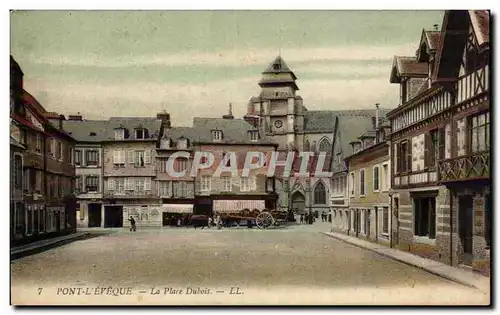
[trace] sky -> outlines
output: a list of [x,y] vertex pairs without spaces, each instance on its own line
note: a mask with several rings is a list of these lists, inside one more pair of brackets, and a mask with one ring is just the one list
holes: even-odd
[[25,89],[37,98],[46,109],[67,115],[80,113],[87,119],[105,119],[111,116],[155,116],[157,112],[164,110],[170,112],[173,125],[190,126],[194,117],[220,117],[228,112],[228,104],[232,103],[235,117],[243,117],[250,97],[260,94],[258,82],[264,69],[280,54],[297,76],[298,92],[308,110],[335,110],[359,108],[373,108],[376,102],[387,108],[396,107],[398,100],[398,86],[388,82],[394,55],[414,55],[419,43],[422,29],[433,29],[434,24],[441,26],[444,11],[316,11],[15,11],[11,13],[11,53],[23,69]]

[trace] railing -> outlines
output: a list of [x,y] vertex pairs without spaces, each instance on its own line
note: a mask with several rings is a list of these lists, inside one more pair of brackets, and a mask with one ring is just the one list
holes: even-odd
[[490,154],[488,150],[484,152],[479,152],[469,155],[451,158],[451,159],[442,160],[438,162],[439,176],[439,182],[448,182],[479,179],[490,179]]
[[423,170],[425,171],[412,172],[405,174],[398,174],[394,176],[394,186],[408,186],[413,185],[428,184],[437,182],[437,170]]
[[488,91],[489,87],[489,67],[487,64],[486,66],[475,71],[458,79],[456,85],[457,94],[456,103],[458,104],[468,100],[476,96],[477,95]]

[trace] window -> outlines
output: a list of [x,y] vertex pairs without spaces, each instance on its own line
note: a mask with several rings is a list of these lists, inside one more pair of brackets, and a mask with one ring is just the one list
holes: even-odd
[[145,161],[145,152],[143,151],[135,151],[134,156],[135,166],[144,167]]
[[125,130],[123,129],[115,129],[115,140],[124,140]]
[[160,148],[165,149],[170,149],[171,147],[171,140],[168,138],[163,138],[165,139],[161,139],[160,144]]
[[425,134],[425,141],[424,158],[424,162],[425,168],[430,168],[432,169],[436,167],[439,146],[438,145],[438,130],[436,129],[434,130],[429,131],[431,132]]
[[69,153],[70,164],[73,165],[74,165],[74,148],[70,148]]
[[354,196],[355,192],[355,174],[353,171],[350,175],[350,192],[351,196]]
[[187,168],[187,164],[188,160],[185,158],[176,158],[174,164],[175,165],[174,168],[176,172],[182,172],[186,170]]
[[485,151],[489,150],[490,145],[489,144],[490,140],[489,127],[490,121],[489,112],[487,112],[471,117],[468,125],[470,126],[469,137],[470,139],[469,143],[470,149],[470,153]]
[[258,131],[249,131],[250,139],[252,141],[257,141],[258,139]]
[[97,166],[99,163],[99,159],[98,150],[87,150],[86,153],[86,165],[91,166]]
[[374,166],[373,169],[373,191],[379,191],[380,181],[379,166]]
[[382,229],[382,233],[387,234],[388,234],[389,230],[389,208],[387,207],[383,207],[383,216]]
[[138,139],[145,139],[144,130],[142,129],[136,129],[135,132],[135,138]]
[[211,177],[209,176],[202,176],[201,179],[201,191],[204,192],[209,192],[211,189]]
[[82,191],[82,187],[83,189],[82,185],[83,181],[82,183],[82,177],[80,176],[76,176],[75,183],[76,188],[75,191],[76,194],[80,194]]
[[178,139],[177,144],[177,148],[180,149],[187,149],[189,144],[187,139],[183,137],[182,137]]
[[85,179],[85,188],[86,192],[98,192],[99,190],[99,178],[100,177],[91,175],[92,176],[86,176]]
[[22,156],[17,154],[15,155],[14,156],[14,187],[17,189],[22,189],[23,187],[23,165]]
[[41,194],[42,192],[42,180],[43,172],[39,170],[37,170],[36,173],[36,179],[35,190],[37,194]]
[[330,152],[331,150],[331,145],[330,141],[326,138],[324,138],[320,141],[319,146],[319,152]]
[[360,182],[359,180],[360,188],[360,196],[365,196],[365,184],[366,186],[365,179],[365,170],[360,170]]
[[382,191],[386,191],[389,189],[390,179],[389,173],[388,164],[383,164],[382,166],[381,183],[381,187]]
[[222,177],[223,181],[223,190],[229,192],[232,190],[231,187],[231,177],[227,176],[226,177]]
[[113,153],[113,164],[116,165],[120,166],[124,166],[125,162],[125,151],[123,150],[114,150]]
[[323,183],[320,180],[316,186],[314,190],[314,203],[317,204],[326,204],[326,189]]
[[55,140],[51,138],[49,144],[50,142],[49,153],[51,157],[55,157],[56,147]]
[[281,64],[280,63],[277,63],[273,64],[273,69],[276,70],[280,70],[281,68]]
[[37,133],[36,136],[36,142],[35,151],[39,153],[43,152],[42,151],[42,139],[41,135]]
[[56,150],[55,152],[55,156],[57,160],[62,160],[62,143],[59,141],[55,141],[55,146]]
[[144,191],[148,191],[151,190],[151,178],[136,177],[135,180],[135,193],[138,194],[142,194],[146,192]]
[[[114,179],[115,183],[114,187],[115,191],[115,194],[124,194],[125,192],[125,178],[118,177]],[[111,178],[110,180],[112,180]]]
[[411,171],[411,165],[412,159],[410,147],[410,142],[408,141],[403,141],[399,143],[399,151],[397,155],[397,168],[398,172],[407,172]]
[[418,198],[413,198],[414,208],[414,232],[415,236],[427,237],[431,239],[435,239],[436,231],[436,216],[435,205],[436,207],[435,197],[420,197]]
[[171,195],[171,181],[160,181],[159,184],[159,194],[161,197],[165,197],[169,198]]
[[222,136],[222,131],[220,130],[215,130],[211,133],[213,133],[213,139],[214,141],[218,141],[222,140],[223,134]]
[[75,150],[74,155],[75,153],[75,165],[81,165],[81,160],[82,154],[81,150]]
[[245,192],[247,192],[251,190],[250,179],[249,177],[241,177],[240,182],[240,191]]

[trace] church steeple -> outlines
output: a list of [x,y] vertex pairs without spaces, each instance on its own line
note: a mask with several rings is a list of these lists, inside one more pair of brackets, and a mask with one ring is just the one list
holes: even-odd
[[263,88],[286,87],[291,87],[294,91],[298,90],[296,83],[297,78],[294,73],[279,54],[274,60],[262,73],[262,78],[258,84]]
[[290,74],[294,81],[297,79],[295,75],[291,69],[290,69],[281,56],[282,55],[278,55],[275,59],[265,70],[262,74],[273,74],[286,73]]

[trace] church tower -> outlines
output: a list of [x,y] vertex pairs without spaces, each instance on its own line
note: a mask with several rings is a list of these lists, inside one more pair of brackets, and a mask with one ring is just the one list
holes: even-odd
[[261,92],[259,96],[251,98],[248,106],[247,113],[244,118],[252,124],[259,127],[264,134],[271,137],[280,144],[277,150],[303,149],[303,130],[304,122],[302,98],[295,94],[299,89],[296,83],[297,78],[293,72],[284,61],[281,56],[277,56],[273,62],[262,72],[262,77],[258,84],[261,88]]

